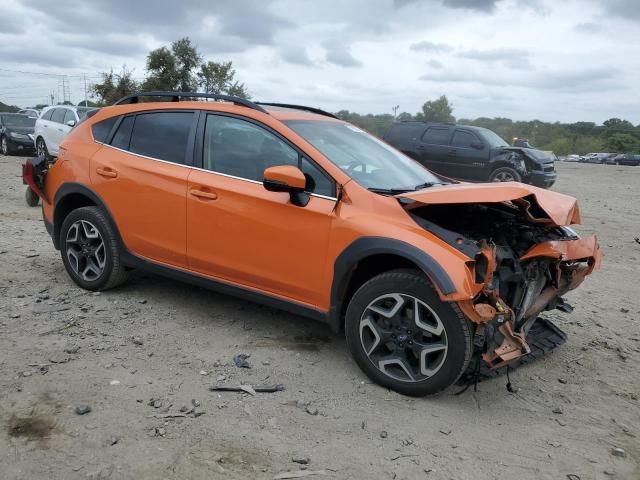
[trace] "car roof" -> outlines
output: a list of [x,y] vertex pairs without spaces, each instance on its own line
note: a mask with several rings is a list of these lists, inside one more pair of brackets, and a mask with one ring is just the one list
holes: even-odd
[[[177,102],[169,101],[132,103],[108,106],[101,109],[107,112],[119,112],[119,114],[133,113],[150,110],[173,109],[186,109],[220,111],[239,114],[259,111],[254,109],[244,106],[222,101],[198,101],[186,100]],[[342,120],[323,114],[300,109],[305,107],[296,108],[263,104],[258,104],[266,113],[275,119],[281,121],[298,120],[342,122]]]

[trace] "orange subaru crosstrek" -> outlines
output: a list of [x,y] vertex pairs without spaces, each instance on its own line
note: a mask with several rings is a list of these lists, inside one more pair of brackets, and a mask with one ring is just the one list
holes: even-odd
[[575,198],[515,182],[483,184],[459,183],[433,174],[418,163],[364,131],[321,110],[295,105],[255,103],[239,98],[211,94],[152,92],[126,97],[113,106],[102,108],[74,128],[62,143],[57,160],[37,158],[24,164],[24,180],[42,199],[44,221],[71,279],[85,290],[105,290],[119,285],[133,268],[146,269],[327,322],[336,331],[344,330],[354,360],[373,381],[407,395],[425,395],[441,391],[475,368],[496,369],[537,353],[532,334],[539,329],[541,312],[552,309],[571,310],[561,296],[578,285],[600,264],[600,250],[595,236],[580,238],[568,225],[581,222]]

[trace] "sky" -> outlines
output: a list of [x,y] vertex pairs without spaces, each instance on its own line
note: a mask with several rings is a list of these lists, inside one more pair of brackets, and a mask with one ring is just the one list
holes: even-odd
[[147,52],[187,35],[207,60],[233,61],[238,76],[255,100],[309,105],[331,111],[348,110],[360,113],[390,113],[397,104],[400,112],[417,113],[425,101],[446,94],[457,118],[496,117],[563,122],[588,121],[599,123],[614,116],[640,124],[640,0],[157,0],[3,0],[0,21],[0,102],[24,106],[42,103],[51,95],[63,100],[62,80],[73,103],[84,99],[84,85],[97,81],[101,72],[128,66],[139,80],[144,77]]

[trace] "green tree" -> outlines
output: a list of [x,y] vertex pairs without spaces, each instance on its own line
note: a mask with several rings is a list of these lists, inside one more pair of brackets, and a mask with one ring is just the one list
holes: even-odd
[[132,77],[133,71],[127,69],[124,65],[119,73],[114,73],[113,68],[108,72],[101,73],[102,81],[91,86],[91,91],[98,99],[97,105],[111,105],[121,98],[136,92],[139,88],[138,84]]
[[171,47],[171,51],[174,57],[175,71],[178,84],[177,86],[180,91],[188,92],[197,90],[198,80],[193,70],[202,62],[202,56],[198,53],[197,48],[193,45],[188,37],[184,37],[174,42]]
[[449,102],[445,94],[434,100],[425,102],[422,108],[422,112],[418,112],[415,116],[416,120],[422,121],[443,122],[454,122],[456,118],[452,115],[453,107]]
[[142,89],[146,91],[176,91],[179,85],[180,81],[176,59],[172,51],[165,47],[161,47],[148,53],[146,66],[147,72],[147,76],[142,85]]
[[606,147],[608,151],[625,153],[634,152],[638,150],[640,146],[640,141],[635,136],[630,133],[614,133],[607,137],[606,143]]
[[227,62],[220,62],[208,61],[201,65],[198,74],[198,81],[200,85],[206,93],[227,94],[244,98],[250,98],[244,84],[234,80],[236,73],[231,61]]

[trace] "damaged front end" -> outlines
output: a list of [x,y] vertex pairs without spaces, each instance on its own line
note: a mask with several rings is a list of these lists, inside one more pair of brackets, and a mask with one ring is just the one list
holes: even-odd
[[426,230],[453,246],[470,258],[467,267],[473,280],[473,297],[458,303],[462,311],[476,326],[474,341],[485,363],[491,368],[500,368],[531,352],[528,335],[541,312],[554,309],[570,312],[572,308],[561,298],[565,293],[577,287],[600,264],[601,254],[596,236],[580,238],[567,224],[580,222],[579,209],[571,197],[530,187],[514,189],[513,184],[501,184],[493,194],[485,190],[463,185],[447,188],[453,195],[423,192],[406,195],[402,202],[414,220]]

